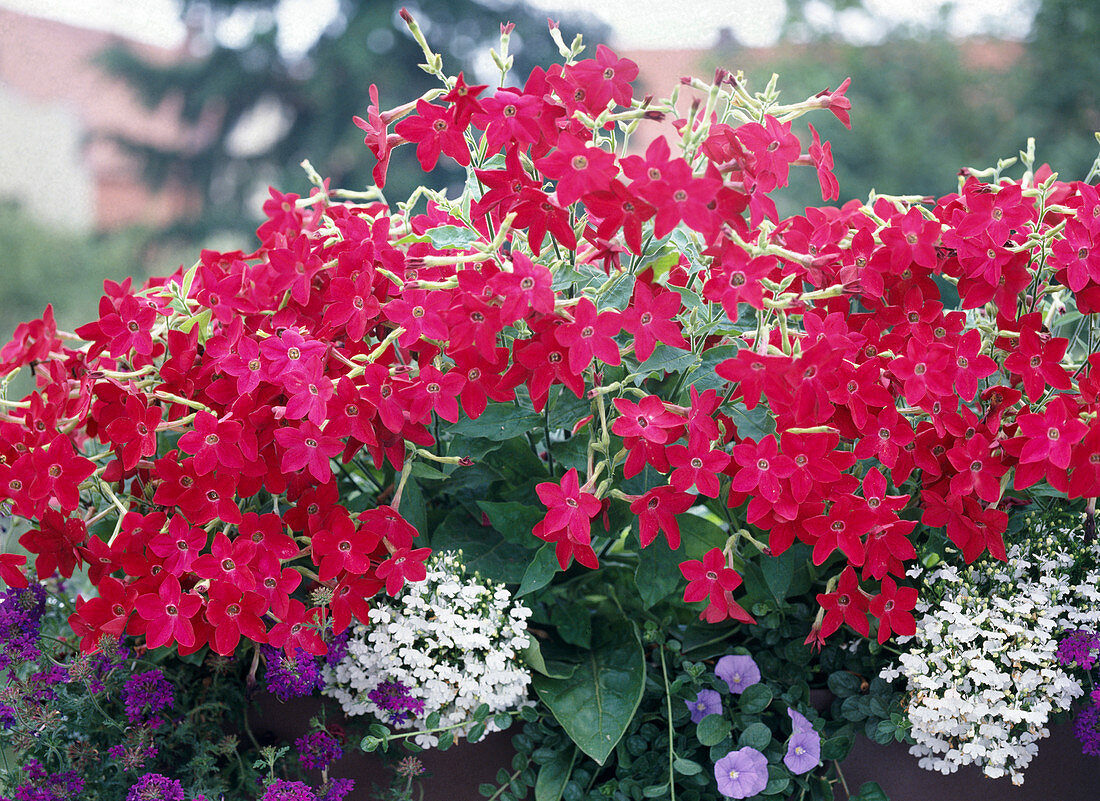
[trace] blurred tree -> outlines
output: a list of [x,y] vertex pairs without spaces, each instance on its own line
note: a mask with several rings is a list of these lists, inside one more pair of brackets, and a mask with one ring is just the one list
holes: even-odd
[[[105,64],[129,80],[151,107],[170,96],[182,97],[182,117],[213,129],[210,141],[190,150],[162,150],[125,142],[142,159],[148,179],[154,184],[171,174],[199,190],[205,203],[202,217],[187,233],[195,237],[213,230],[250,230],[269,185],[304,194],[309,187],[299,163],[307,157],[335,188],[360,189],[370,184],[373,158],[362,143],[363,133],[352,124],[352,115],[366,116],[369,84],[377,84],[383,108],[400,105],[438,84],[417,66],[423,55],[397,14],[406,3],[449,72],[465,71],[470,82],[498,82],[500,73],[486,57],[489,46],[499,47],[500,23],[516,22],[509,49],[515,56],[514,76],[524,76],[532,66],[561,58],[546,32],[546,18],[518,3],[496,0],[340,0],[338,12],[305,54],[288,53],[279,43],[288,32],[280,25],[279,0],[181,0],[182,16],[193,33],[192,50],[205,46],[206,52],[174,65],[150,65],[123,46],[104,53]],[[409,147],[395,153],[387,180],[387,198],[402,198],[419,182],[420,171]],[[584,33],[592,48],[607,32],[588,24]],[[460,171],[450,172],[442,161],[434,181],[460,180]]]

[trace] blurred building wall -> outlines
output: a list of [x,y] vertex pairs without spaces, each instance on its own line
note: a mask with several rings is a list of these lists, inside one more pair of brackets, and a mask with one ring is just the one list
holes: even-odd
[[[71,229],[105,231],[136,224],[161,226],[198,211],[198,199],[170,184],[155,192],[144,187],[136,160],[111,138],[123,133],[151,146],[201,146],[204,140],[202,127],[198,122],[183,128],[171,101],[152,111],[145,108],[122,80],[107,74],[93,59],[103,48],[123,40],[111,34],[0,9],[0,198],[16,198],[39,219],[57,222]],[[127,42],[152,61],[175,61],[184,57],[184,53]]]

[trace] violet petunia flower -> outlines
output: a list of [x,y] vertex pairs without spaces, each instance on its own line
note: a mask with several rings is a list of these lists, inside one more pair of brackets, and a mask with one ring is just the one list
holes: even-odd
[[796,775],[807,773],[815,768],[820,763],[820,749],[821,743],[819,733],[815,731],[811,722],[803,715],[792,708],[788,708],[788,714],[791,719],[793,732],[787,743],[787,751],[783,760],[788,769]]
[[715,776],[719,792],[725,796],[737,799],[743,799],[759,794],[766,787],[768,780],[768,760],[760,751],[750,747],[744,747],[738,750],[730,752],[715,763]]
[[718,692],[710,689],[699,690],[697,697],[694,701],[684,700],[689,710],[692,723],[698,724],[709,714],[721,714],[722,710],[721,698]]
[[743,655],[728,655],[719,659],[715,671],[716,676],[724,680],[733,694],[740,694],[748,687],[760,682],[761,676],[759,668],[751,656]]

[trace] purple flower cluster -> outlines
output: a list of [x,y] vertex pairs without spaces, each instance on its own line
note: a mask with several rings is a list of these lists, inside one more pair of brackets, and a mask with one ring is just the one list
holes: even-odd
[[139,778],[137,782],[131,787],[126,797],[126,801],[185,801],[184,789],[178,780],[171,779],[158,773],[148,773]]
[[143,725],[154,722],[156,715],[163,710],[173,706],[174,701],[173,688],[158,668],[140,674],[136,674],[127,679],[122,690],[122,696],[130,724]]
[[295,741],[295,746],[298,752],[302,766],[308,769],[323,770],[342,756],[343,752],[337,739],[326,731],[313,731]]
[[393,725],[403,724],[423,714],[424,706],[424,701],[411,696],[409,688],[400,682],[384,682],[368,694],[368,699],[386,713],[389,723]]
[[321,788],[320,793],[319,801],[342,801],[354,788],[354,780],[346,778],[336,778],[331,780]]
[[46,591],[42,585],[35,583],[24,589],[9,589],[0,595],[0,670],[7,670],[25,663],[36,662],[40,656],[39,643],[41,621],[46,607]]
[[330,667],[336,667],[344,658],[347,654],[348,650],[348,643],[351,637],[352,629],[348,627],[338,634],[336,634],[328,645],[328,650],[325,657],[326,664]]
[[75,770],[54,774],[48,772],[37,760],[32,759],[22,768],[27,774],[27,781],[16,789],[13,801],[70,801],[81,797],[84,789],[84,780],[77,775]]
[[1065,633],[1059,643],[1057,651],[1057,661],[1064,666],[1075,664],[1085,670],[1090,670],[1096,663],[1096,651],[1100,650],[1100,634],[1084,630],[1072,630]]
[[267,668],[265,677],[268,691],[284,702],[290,698],[310,695],[323,686],[323,680],[316,660],[302,648],[297,648],[293,657],[289,657],[283,652],[269,646],[264,646]]
[[1081,744],[1083,753],[1089,755],[1100,756],[1100,703],[1095,703],[1080,712],[1074,723],[1074,732]]
[[259,801],[320,801],[312,789],[301,781],[289,781],[280,779],[269,785]]

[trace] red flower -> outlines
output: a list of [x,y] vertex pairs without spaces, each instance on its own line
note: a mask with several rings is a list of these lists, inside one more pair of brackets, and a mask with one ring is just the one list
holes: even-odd
[[788,456],[778,454],[778,446],[773,436],[762,437],[759,444],[749,437],[733,448],[733,460],[741,467],[733,475],[731,489],[737,492],[751,493],[757,490],[764,500],[773,503],[777,501],[782,493],[784,485],[780,480],[789,478],[794,472],[796,468],[794,461]]
[[652,354],[657,341],[686,350],[690,347],[675,319],[681,308],[682,302],[679,294],[671,290],[658,291],[643,281],[637,281],[631,304],[621,315],[621,327],[633,335],[635,355],[640,362],[647,360]]
[[586,544],[590,541],[590,522],[601,510],[601,503],[595,496],[580,489],[577,469],[571,468],[562,478],[560,483],[544,482],[536,485],[536,491],[541,501],[548,509],[543,521],[547,534],[559,531],[565,531],[570,539],[579,543]]
[[882,581],[881,593],[871,598],[869,605],[871,614],[879,620],[877,640],[883,644],[893,633],[902,636],[909,636],[916,633],[915,621],[911,612],[915,607],[918,597],[917,589],[910,587],[898,587],[892,578],[887,577]]
[[470,165],[470,154],[462,132],[465,126],[457,121],[455,108],[445,108],[428,103],[423,100],[418,100],[416,106],[417,113],[402,120],[395,125],[395,132],[409,142],[417,142],[417,158],[424,171],[432,171],[436,165],[441,152],[452,157],[462,166]]
[[601,148],[591,146],[566,132],[557,139],[556,149],[549,154],[535,161],[535,166],[547,177],[557,180],[556,191],[559,202],[564,205],[571,204],[585,194],[602,190],[611,184],[618,171],[615,155]]
[[730,460],[729,455],[723,451],[712,449],[708,440],[698,436],[691,436],[688,446],[676,445],[667,448],[669,464],[676,468],[670,475],[670,482],[678,491],[687,492],[693,485],[701,495],[716,499],[719,492],[718,474],[725,469]]
[[274,433],[275,439],[283,450],[280,467],[284,473],[291,473],[307,468],[312,476],[319,482],[327,482],[331,476],[330,459],[338,455],[343,449],[343,443],[338,439],[324,433],[313,423],[306,421],[295,427],[280,427]]
[[681,492],[670,486],[666,485],[654,488],[633,500],[629,510],[638,517],[640,542],[643,548],[648,546],[655,538],[660,530],[664,532],[671,550],[677,550],[680,545],[680,531],[676,516],[685,512],[694,505],[696,497],[690,494]]
[[826,612],[821,629],[821,638],[827,638],[845,622],[865,637],[869,636],[869,624],[867,616],[868,598],[859,587],[855,571],[849,566],[841,573],[838,588],[834,593],[817,594],[817,601]]
[[262,596],[254,592],[244,591],[234,585],[224,582],[215,582],[210,589],[210,598],[205,614],[214,631],[211,640],[211,647],[214,652],[224,656],[232,656],[242,635],[257,643],[266,643],[267,631],[261,619],[268,609],[268,604]]
[[658,445],[675,440],[674,432],[683,426],[684,422],[683,418],[667,409],[663,400],[657,396],[647,395],[636,404],[624,398],[615,398],[614,404],[620,415],[612,424],[612,433],[624,437],[639,437]]
[[683,598],[685,602],[690,603],[708,599],[708,605],[699,617],[713,623],[731,617],[746,623],[756,622],[747,612],[732,600],[732,591],[742,583],[741,576],[727,565],[726,558],[721,549],[713,548],[704,555],[703,560],[691,560],[680,563],[680,570],[689,583],[685,589]]
[[564,324],[557,330],[557,338],[568,350],[568,362],[570,370],[579,375],[596,358],[609,365],[619,365],[621,361],[618,344],[612,338],[621,331],[620,313],[613,310],[597,311],[595,305],[586,298],[581,298],[572,310],[573,322]]
[[380,543],[380,536],[363,526],[356,527],[345,510],[340,508],[329,515],[324,527],[312,534],[311,543],[313,561],[318,567],[318,574],[321,581],[330,581],[342,571],[358,574],[365,574],[371,566],[371,554]]
[[39,579],[47,578],[58,572],[65,578],[71,577],[78,561],[78,547],[84,544],[88,536],[86,525],[81,518],[67,518],[57,511],[51,508],[44,513],[38,528],[29,531],[21,536],[19,540],[20,544],[32,554],[36,554],[35,567]]
[[851,102],[844,96],[851,83],[851,78],[846,78],[835,91],[826,89],[814,96],[819,99],[820,106],[831,111],[846,128],[851,129],[849,114]]
[[24,570],[27,560],[26,556],[8,553],[0,554],[0,579],[10,588],[27,588],[28,580]]
[[417,549],[399,548],[391,554],[390,558],[382,562],[375,571],[376,578],[385,581],[386,591],[391,596],[395,596],[400,590],[406,581],[416,582],[426,579],[426,569],[424,563],[431,553],[431,548],[421,548]]
[[165,574],[156,592],[139,595],[135,602],[135,607],[139,615],[147,622],[146,631],[146,645],[150,648],[155,648],[174,642],[185,647],[193,646],[196,641],[196,634],[191,619],[197,615],[202,605],[202,600],[198,595],[191,593],[183,593],[178,579],[170,574]]

